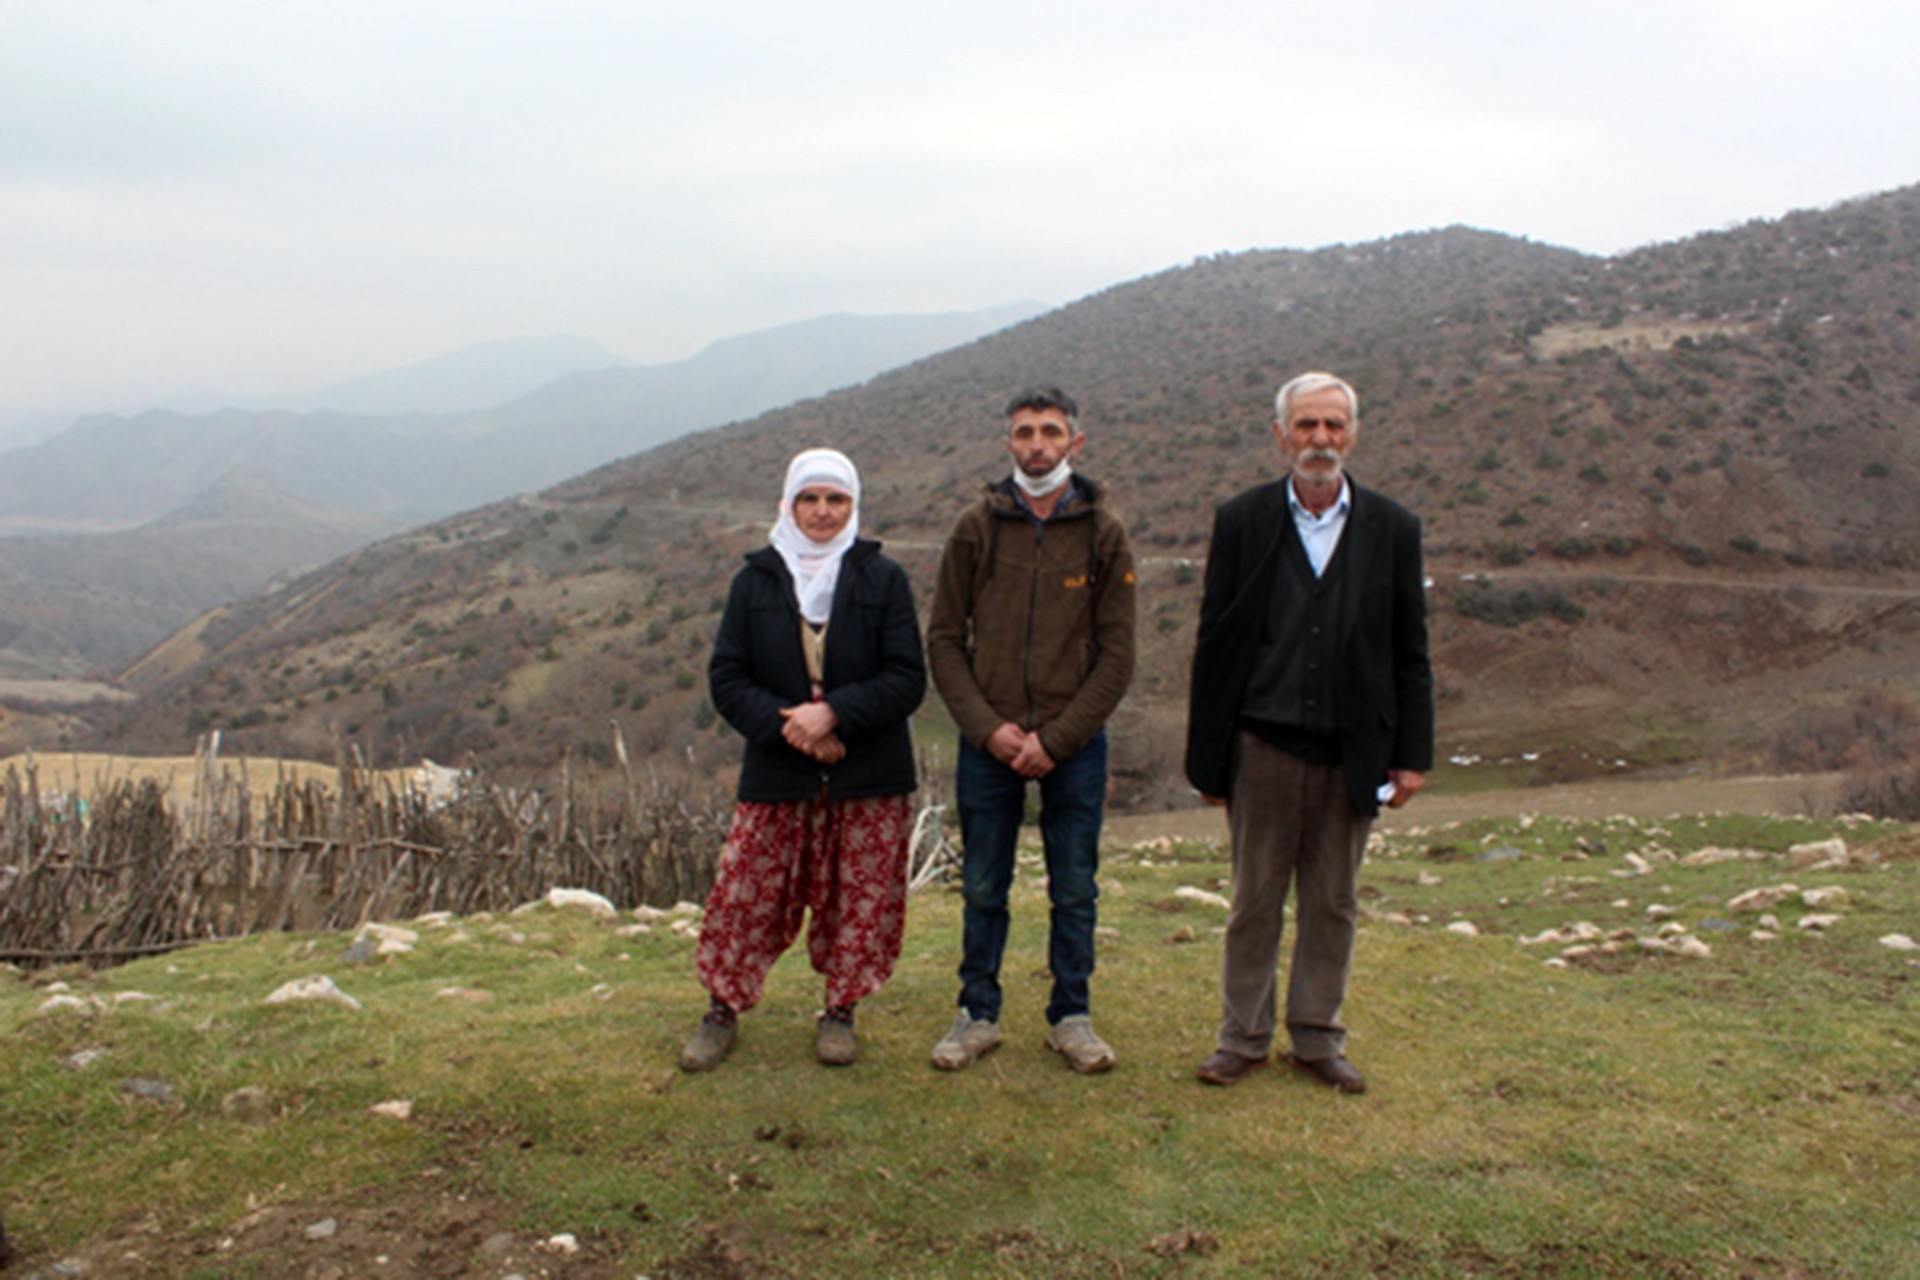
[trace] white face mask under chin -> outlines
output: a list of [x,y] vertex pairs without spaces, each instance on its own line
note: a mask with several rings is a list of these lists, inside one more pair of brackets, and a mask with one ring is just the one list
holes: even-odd
[[1033,477],[1016,467],[1013,473],[1013,479],[1020,489],[1030,497],[1044,497],[1065,485],[1072,473],[1069,459],[1063,458],[1058,465],[1043,477]]

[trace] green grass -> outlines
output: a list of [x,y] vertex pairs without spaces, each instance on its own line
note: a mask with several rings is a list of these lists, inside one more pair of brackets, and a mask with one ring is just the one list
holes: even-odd
[[[466,1195],[508,1202],[525,1233],[577,1232],[615,1274],[1651,1276],[1913,1276],[1920,1253],[1920,1038],[1914,958],[1876,943],[1886,932],[1920,933],[1920,857],[1901,829],[1719,816],[1663,822],[1482,822],[1391,840],[1370,858],[1349,1025],[1373,1091],[1350,1099],[1273,1069],[1227,1091],[1195,1084],[1191,1069],[1212,1047],[1221,911],[1174,899],[1178,885],[1217,887],[1227,869],[1216,847],[1108,854],[1095,1013],[1122,1062],[1108,1077],[1077,1078],[1041,1047],[1045,901],[1030,866],[1017,889],[1004,1046],[968,1073],[935,1073],[925,1055],[950,1017],[960,904],[943,890],[915,899],[900,972],[860,1010],[861,1064],[829,1072],[810,1060],[818,987],[799,950],[783,960],[731,1059],[712,1076],[683,1077],[672,1064],[702,1007],[687,939],[662,930],[625,939],[583,914],[548,911],[423,930],[418,951],[355,968],[338,963],[344,936],[276,936],[201,948],[97,973],[18,974],[0,986],[0,1197],[16,1246],[47,1260],[138,1228],[213,1240],[261,1203],[312,1205]],[[1696,930],[1741,890],[1782,881],[1847,888],[1840,925],[1821,935],[1795,929],[1798,905],[1780,907],[1781,937],[1702,931],[1714,954],[1693,960],[1629,949],[1564,969],[1518,938],[1576,920],[1647,935],[1650,902]],[[1789,872],[1780,851],[1834,831],[1893,851],[1878,865],[1828,872]],[[328,972],[366,1008],[261,1003],[282,982]],[[245,1084],[267,1087],[284,1108],[272,1124],[253,1128],[222,1115],[221,1099]],[[38,1011],[55,976],[109,1003],[91,1015]],[[1772,857],[1691,868],[1669,860],[1706,845],[1749,848]],[[129,1097],[120,1080],[164,1079],[179,1100],[171,1109]],[[1185,1228],[1218,1247],[1164,1258],[1150,1246]],[[411,1121],[370,1116],[370,1105],[412,1099]],[[435,997],[449,985],[492,992],[486,1004]],[[108,1054],[80,1071],[60,1059],[94,1046]],[[1654,869],[1623,877],[1631,851]],[[123,990],[158,1000],[113,1004]]]

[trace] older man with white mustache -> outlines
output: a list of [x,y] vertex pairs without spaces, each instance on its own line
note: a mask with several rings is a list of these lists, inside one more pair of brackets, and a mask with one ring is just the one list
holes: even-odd
[[1277,962],[1289,889],[1297,891],[1295,938],[1285,1012],[1293,1064],[1318,1081],[1346,1093],[1364,1092],[1365,1078],[1344,1057],[1346,1033],[1338,1018],[1348,983],[1357,914],[1356,879],[1371,823],[1382,803],[1399,808],[1422,787],[1433,754],[1432,676],[1427,651],[1419,521],[1398,504],[1353,482],[1344,465],[1360,434],[1357,392],[1331,373],[1307,373],[1280,388],[1272,430],[1290,475],[1240,494],[1216,512],[1192,674],[1186,769],[1202,796],[1226,802],[1233,843],[1233,903],[1225,941],[1218,1048],[1197,1070],[1202,1082],[1231,1086],[1267,1063],[1276,1025]]

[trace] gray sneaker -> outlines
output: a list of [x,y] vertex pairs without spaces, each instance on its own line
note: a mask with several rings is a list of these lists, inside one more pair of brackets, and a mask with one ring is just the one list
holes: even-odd
[[1113,1049],[1096,1034],[1088,1015],[1074,1015],[1063,1019],[1051,1029],[1047,1038],[1047,1046],[1062,1055],[1076,1072],[1091,1074],[1105,1072],[1115,1065],[1116,1058]]
[[679,1058],[680,1069],[687,1072],[703,1072],[712,1070],[726,1058],[734,1044],[737,1033],[737,1022],[730,1018],[724,1021],[709,1015],[702,1019],[696,1032],[683,1049]]
[[816,1058],[821,1064],[829,1066],[850,1066],[858,1060],[858,1045],[851,1017],[839,1018],[828,1012],[819,1014],[816,1042]]
[[958,1071],[966,1068],[999,1045],[1001,1036],[997,1023],[986,1019],[976,1019],[964,1008],[957,1013],[951,1029],[932,1049],[932,1063],[937,1068],[949,1071]]

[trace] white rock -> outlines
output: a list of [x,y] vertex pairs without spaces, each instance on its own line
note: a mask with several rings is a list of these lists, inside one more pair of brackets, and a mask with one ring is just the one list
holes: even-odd
[[342,991],[329,976],[319,975],[289,982],[266,997],[264,1002],[274,1004],[306,1000],[329,1001],[342,1004],[357,1011],[363,1007],[359,1001]]
[[402,927],[375,923],[369,923],[360,930],[360,936],[368,938],[377,943],[397,942],[407,944],[408,949],[419,942],[420,935],[416,931]]
[[1877,940],[1881,945],[1898,951],[1909,952],[1920,950],[1920,943],[1916,943],[1915,939],[1905,934],[1894,933],[1882,936]]
[[413,1105],[410,1099],[394,1099],[372,1105],[368,1109],[371,1114],[404,1121],[410,1119],[412,1113]]
[[630,937],[648,934],[652,932],[652,925],[647,923],[636,923],[622,926],[615,930],[615,937]]
[[305,1238],[316,1241],[330,1239],[337,1234],[339,1225],[336,1218],[328,1218],[306,1226],[303,1231]]
[[1652,868],[1648,860],[1636,853],[1628,852],[1623,855],[1623,859],[1635,874],[1648,874]]
[[703,907],[699,904],[683,900],[676,903],[670,910],[669,914],[676,916],[700,916],[703,912]]
[[1708,845],[1680,859],[1682,866],[1706,866],[1728,861],[1754,858],[1758,855],[1752,852]]
[[1522,945],[1536,945],[1546,943],[1568,943],[1590,941],[1602,937],[1602,931],[1590,922],[1583,920],[1544,931],[1539,934],[1518,939]]
[[123,991],[115,994],[113,998],[114,1003],[141,1003],[158,1001],[158,997],[150,994],[138,991]]
[[1842,918],[1839,914],[1813,914],[1804,916],[1797,922],[1800,929],[1810,931],[1823,931],[1839,923]]
[[1446,931],[1465,937],[1477,937],[1480,931],[1472,922],[1463,920],[1450,922],[1446,927]]
[[1793,845],[1787,851],[1787,863],[1794,868],[1804,868],[1823,863],[1845,864],[1851,860],[1845,841],[1838,837],[1826,840]]
[[566,1256],[570,1256],[579,1252],[579,1245],[576,1236],[571,1233],[560,1233],[550,1237],[544,1244],[548,1249]]
[[1712,949],[1710,945],[1697,937],[1689,935],[1678,940],[1675,946],[1676,953],[1693,958],[1706,958],[1712,955]]
[[1226,910],[1231,909],[1231,902],[1221,894],[1196,887],[1183,885],[1176,888],[1174,892],[1175,897]]
[[584,908],[598,919],[613,919],[619,914],[611,901],[601,894],[585,889],[554,887],[548,892],[547,903],[556,908]]
[[449,986],[435,992],[435,999],[455,999],[476,1003],[491,1001],[494,995],[488,991],[455,986]]
[[1672,917],[1677,913],[1675,908],[1664,904],[1652,903],[1645,908],[1645,914],[1649,920],[1664,920]]
[[630,913],[636,921],[646,924],[657,922],[666,918],[669,913],[661,909],[643,904],[634,908]]
[[454,922],[457,918],[451,911],[439,910],[422,914],[414,919],[413,923],[425,927],[444,927]]
[[46,994],[64,994],[73,990],[70,984],[62,980],[58,980],[45,985],[42,989]]
[[1755,929],[1749,934],[1750,940],[1762,942],[1771,941],[1778,939],[1778,933],[1770,929]]
[[1442,878],[1430,872],[1423,869],[1418,874],[1416,878],[1418,884],[1424,887],[1436,887],[1443,883]]
[[376,954],[383,955],[389,955],[409,953],[415,950],[414,944],[394,938],[390,938],[380,942],[376,950]]
[[1799,886],[1789,883],[1782,884],[1753,889],[1727,900],[1727,910],[1735,912],[1756,912],[1768,910],[1779,905],[1784,901],[1800,893]]
[[1828,886],[1805,890],[1800,897],[1806,907],[1816,908],[1838,904],[1846,899],[1848,892],[1843,886]]
[[92,1013],[95,1007],[89,1000],[67,994],[56,994],[49,997],[39,1008],[38,1012],[44,1013],[53,1012],[67,1012]]

